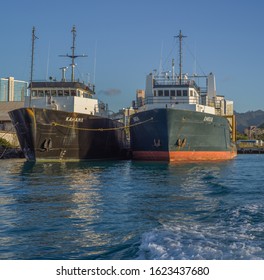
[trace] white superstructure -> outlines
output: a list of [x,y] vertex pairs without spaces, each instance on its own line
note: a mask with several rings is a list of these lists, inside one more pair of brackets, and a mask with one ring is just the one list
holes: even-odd
[[[148,110],[156,108],[171,108],[196,111],[220,115],[233,115],[233,101],[225,100],[223,96],[216,96],[215,77],[211,72],[208,76],[195,76],[189,77],[186,73],[180,81],[179,76],[172,75],[171,72],[164,72],[160,74],[150,73],[146,79],[146,84],[144,105],[139,108],[139,110]],[[201,79],[206,80],[201,87],[197,85],[202,83]]]
[[87,114],[101,116],[108,116],[108,105],[101,102],[97,99],[93,98],[94,93],[89,87],[82,83],[76,82],[65,82],[32,82],[31,89],[31,95],[25,98],[25,107],[42,108],[71,112]]
[[145,99],[142,106],[137,104],[139,111],[145,110],[149,110],[157,108],[170,108],[195,111],[218,115],[233,115],[233,101],[228,101],[222,96],[217,96],[216,89],[215,77],[212,72],[206,76],[202,76],[194,75],[190,76],[187,74],[182,73],[182,61],[181,42],[184,37],[180,31],[178,36],[180,44],[180,50],[179,55],[180,59],[179,68],[179,74],[175,73],[174,68],[174,60],[172,60],[172,70],[164,72],[158,73],[155,71],[146,76]]

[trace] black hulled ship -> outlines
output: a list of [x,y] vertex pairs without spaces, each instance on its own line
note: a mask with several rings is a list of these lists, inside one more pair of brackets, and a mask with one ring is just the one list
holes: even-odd
[[152,73],[147,76],[146,83],[145,97],[140,99],[140,103],[137,111],[130,119],[130,131],[131,147],[133,159],[144,160],[157,160],[174,162],[189,161],[202,161],[223,160],[232,159],[237,153],[235,145],[232,140],[235,136],[235,124],[233,112],[233,102],[227,100],[222,96],[216,95],[215,78],[212,73],[206,76],[202,76],[194,75],[190,77],[186,74],[182,74],[182,52],[181,52],[183,36],[181,30],[178,36],[180,45],[179,58],[179,74],[174,73],[174,61],[172,61],[172,71],[156,73]]
[[[76,31],[74,26],[72,30],[73,38],[72,55],[65,55],[72,59],[72,66],[71,81],[66,81],[65,74],[65,68],[62,68],[62,81],[48,81],[42,82],[32,81],[32,73],[31,71],[30,95],[25,98],[25,107],[9,112],[13,124],[16,130],[17,136],[22,150],[27,160],[31,161],[46,160],[87,160],[110,159],[119,159],[124,157],[126,146],[126,136],[123,124],[118,120],[113,120],[109,114],[108,106],[94,97],[94,86],[85,84],[75,80],[74,74],[75,58],[79,56],[75,54],[75,41]],[[32,38],[34,43],[35,36],[33,28]],[[32,43],[32,55],[34,46]]]

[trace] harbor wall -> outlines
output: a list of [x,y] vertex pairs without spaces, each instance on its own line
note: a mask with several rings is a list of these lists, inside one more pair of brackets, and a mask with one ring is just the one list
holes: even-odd
[[9,142],[13,147],[20,147],[18,140],[18,139],[15,132],[11,132],[3,131],[0,130],[0,138],[2,138]]

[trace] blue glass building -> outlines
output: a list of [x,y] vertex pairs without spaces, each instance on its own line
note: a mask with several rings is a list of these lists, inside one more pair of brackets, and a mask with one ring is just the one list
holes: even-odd
[[28,83],[24,81],[15,80],[13,77],[9,77],[7,78],[1,78],[0,81],[0,101],[24,101],[24,99],[27,94]]

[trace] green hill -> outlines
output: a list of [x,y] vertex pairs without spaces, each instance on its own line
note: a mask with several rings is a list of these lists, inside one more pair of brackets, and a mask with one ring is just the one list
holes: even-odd
[[239,113],[235,112],[237,126],[237,130],[242,133],[244,130],[246,128],[250,126],[255,126],[259,127],[264,128],[264,111],[260,110],[256,110],[258,111],[250,111],[243,113]]

